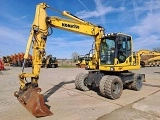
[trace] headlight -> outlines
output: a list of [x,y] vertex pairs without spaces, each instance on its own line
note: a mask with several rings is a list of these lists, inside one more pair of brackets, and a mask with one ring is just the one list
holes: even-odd
[[114,67],[110,67],[110,71],[114,71]]

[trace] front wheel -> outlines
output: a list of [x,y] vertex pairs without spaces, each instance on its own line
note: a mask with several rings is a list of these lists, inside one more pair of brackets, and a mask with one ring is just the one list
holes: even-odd
[[52,64],[52,68],[56,68],[55,64]]
[[90,68],[87,64],[85,67],[85,70],[89,70]]
[[121,78],[117,77],[119,76],[114,76],[107,75],[103,76],[100,82],[99,88],[100,92],[102,95],[102,96],[112,99],[117,99],[121,96],[123,89],[123,84]]
[[77,75],[75,79],[75,85],[76,89],[78,89],[84,91],[88,91],[89,89],[87,85],[87,78],[88,74],[86,73],[81,73]]

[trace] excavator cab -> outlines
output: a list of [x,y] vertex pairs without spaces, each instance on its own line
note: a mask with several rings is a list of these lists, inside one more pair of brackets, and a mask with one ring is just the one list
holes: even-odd
[[[136,59],[140,59],[138,58],[133,57],[132,48],[132,37],[129,35],[128,35],[121,33],[108,33],[110,34],[106,34],[106,35],[102,40],[100,47],[100,58],[99,65],[100,69],[105,69],[111,67],[116,69],[116,67],[121,66],[123,66],[123,68],[129,66],[138,67],[139,65],[139,63],[135,63]],[[127,68],[126,70],[133,69],[131,68]]]
[[[100,64],[113,65],[124,63],[127,59],[127,58],[131,56],[131,37],[127,35],[113,33],[111,34],[107,34],[107,36],[102,40],[100,52]],[[129,62],[131,62],[130,60]]]

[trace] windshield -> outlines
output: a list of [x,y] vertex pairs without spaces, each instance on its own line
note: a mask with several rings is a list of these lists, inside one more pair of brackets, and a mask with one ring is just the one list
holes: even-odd
[[101,44],[100,58],[101,64],[111,64],[109,65],[114,64],[114,58],[115,54],[114,56],[115,52],[115,40],[111,39],[104,39]]

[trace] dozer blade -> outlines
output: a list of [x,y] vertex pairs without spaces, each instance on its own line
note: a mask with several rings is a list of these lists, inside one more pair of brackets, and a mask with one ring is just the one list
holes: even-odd
[[18,101],[31,113],[36,117],[41,117],[53,115],[53,113],[49,110],[45,104],[43,96],[44,95],[37,93],[41,91],[41,89],[40,88],[32,89],[34,88],[29,88],[28,90],[23,93],[18,96],[20,97],[17,97]]

